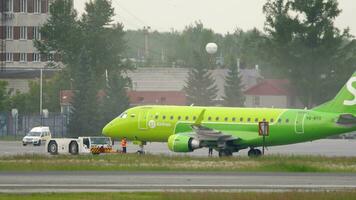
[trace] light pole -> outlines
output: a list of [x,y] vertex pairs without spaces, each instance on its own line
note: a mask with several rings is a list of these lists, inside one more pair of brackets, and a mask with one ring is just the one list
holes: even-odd
[[41,125],[41,127],[43,123],[42,119],[43,121],[42,116],[42,105],[43,107],[42,103],[43,104],[42,100],[43,96],[43,70],[41,67],[40,72],[40,111]]

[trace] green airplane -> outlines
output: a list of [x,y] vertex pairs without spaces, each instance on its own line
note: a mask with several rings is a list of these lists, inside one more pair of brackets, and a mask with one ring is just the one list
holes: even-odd
[[163,106],[155,105],[140,106],[128,109],[106,125],[103,129],[103,134],[109,137],[119,139],[125,137],[129,140],[134,141],[138,141],[144,144],[147,142],[168,142],[169,149],[174,152],[191,152],[197,149],[206,147],[215,149],[219,152],[219,156],[231,156],[233,153],[243,149],[250,148],[248,152],[248,156],[257,156],[261,155],[260,147],[290,144],[316,140],[330,136],[349,132],[356,131],[356,71],[346,84],[337,95],[334,99],[310,110],[304,109],[247,108],[223,107],[174,106]]

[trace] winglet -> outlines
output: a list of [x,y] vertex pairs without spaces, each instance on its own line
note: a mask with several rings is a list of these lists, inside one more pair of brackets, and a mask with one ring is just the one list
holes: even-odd
[[206,109],[203,109],[200,113],[197,119],[194,123],[193,125],[196,126],[201,126],[201,123],[204,117],[204,116]]

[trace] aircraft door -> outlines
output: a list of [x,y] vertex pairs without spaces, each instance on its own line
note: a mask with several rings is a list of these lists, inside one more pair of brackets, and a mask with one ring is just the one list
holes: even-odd
[[142,109],[139,114],[138,124],[138,128],[142,130],[144,130],[148,128],[147,125],[149,113],[148,110],[144,109]]
[[296,117],[295,124],[295,132],[299,134],[305,133],[304,132],[304,124],[306,112],[298,112]]

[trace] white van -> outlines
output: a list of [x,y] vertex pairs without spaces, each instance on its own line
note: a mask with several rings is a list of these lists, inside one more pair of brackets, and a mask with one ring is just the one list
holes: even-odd
[[33,127],[30,132],[23,138],[22,143],[23,141],[23,146],[26,146],[27,144],[31,144],[40,146],[43,143],[51,139],[51,133],[49,127]]

